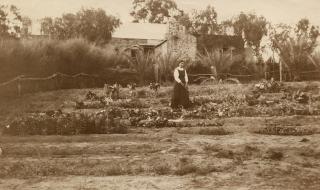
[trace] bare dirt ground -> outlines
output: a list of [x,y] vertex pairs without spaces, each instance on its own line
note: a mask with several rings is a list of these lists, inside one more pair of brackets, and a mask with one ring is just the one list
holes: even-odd
[[[1,137],[1,144],[4,153],[0,160],[2,170],[9,170],[0,181],[0,189],[320,189],[320,134],[301,136],[277,136],[256,134],[252,132],[259,127],[259,121],[252,120],[246,125],[246,118],[241,118],[247,127],[238,126],[231,121],[226,123],[227,129],[233,134],[220,136],[210,135],[198,135],[198,128],[176,129],[137,129],[130,134],[120,135],[96,135],[67,137],[55,136],[45,137],[41,136],[25,137]],[[316,129],[320,132],[320,126]]]
[[[320,189],[320,116],[307,116],[255,117],[238,117],[224,118],[222,128],[228,133],[222,134],[216,132],[222,127],[212,126],[199,126],[176,128],[130,128],[128,134],[83,135],[69,136],[14,136],[0,135],[0,147],[2,151],[0,158],[0,190],[14,189],[25,190],[37,189],[41,190],[54,189],[78,190],[115,189],[135,189],[139,190],[148,189],[198,189],[247,190],[252,189],[273,190],[296,190],[301,189],[316,190]],[[61,103],[75,97],[65,92],[57,92],[64,95],[48,97],[42,94],[38,95],[38,99],[29,95],[23,98],[33,100],[33,106],[26,108],[27,103],[21,104],[26,110],[40,110],[48,104],[52,107],[59,107]],[[297,133],[293,135],[273,135],[261,133],[267,123],[272,121],[288,129],[293,128],[297,131],[309,130],[313,133]],[[10,116],[22,110],[18,107],[3,101],[2,105],[12,106],[8,114]],[[214,120],[186,119],[182,122],[193,123],[211,122]],[[1,117],[5,117],[5,111],[1,110]],[[77,91],[80,96],[85,93]],[[24,102],[20,99],[14,102]]]

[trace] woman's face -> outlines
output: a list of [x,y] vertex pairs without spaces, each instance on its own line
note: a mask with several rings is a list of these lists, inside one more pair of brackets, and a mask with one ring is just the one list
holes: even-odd
[[184,62],[180,62],[179,65],[180,68],[184,68]]

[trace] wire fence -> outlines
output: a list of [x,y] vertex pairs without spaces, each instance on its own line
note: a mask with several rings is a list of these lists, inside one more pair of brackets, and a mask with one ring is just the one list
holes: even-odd
[[[314,80],[320,80],[320,71],[316,70],[317,71],[306,71],[298,72],[290,71],[292,72],[287,71],[283,71],[282,74],[282,80],[285,81],[293,81],[297,80],[296,77],[297,74],[299,77],[298,81],[299,80],[309,81]],[[249,82],[253,80],[255,80],[258,78],[254,75],[243,75],[227,73],[219,73],[219,79],[235,78],[243,82]],[[191,79],[191,81],[196,82],[207,79],[211,77],[215,78],[216,76],[212,74],[190,74],[188,75]],[[262,78],[266,79],[270,79],[272,78],[276,80],[280,81],[280,71],[267,71]],[[296,74],[295,76],[295,74],[292,73],[296,73]]]
[[7,82],[0,84],[0,97],[7,96],[16,96],[28,93],[56,90],[62,89],[85,88],[91,88],[101,86],[103,86],[104,80],[98,76],[90,75],[82,73],[74,75],[73,76],[60,73],[57,73],[45,78],[29,78],[22,76],[17,77]]
[[[312,70],[314,71],[300,71],[302,72],[294,71],[283,71],[282,74],[283,81],[289,81],[302,80],[306,81],[315,80],[320,80],[320,71],[316,70]],[[266,79],[274,78],[276,80],[280,80],[280,71],[268,71],[270,72],[266,72]],[[299,78],[297,79],[296,77],[298,76]]]

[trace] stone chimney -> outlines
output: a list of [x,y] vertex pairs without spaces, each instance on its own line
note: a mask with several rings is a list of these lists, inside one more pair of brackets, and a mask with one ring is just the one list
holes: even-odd
[[169,22],[168,29],[168,40],[171,36],[171,38],[176,38],[182,35],[186,34],[186,27],[177,22],[175,19],[171,19]]
[[188,33],[185,26],[182,25],[175,20],[173,20],[173,19],[169,21],[168,28],[168,32],[166,38],[168,40],[168,44],[167,49],[168,47],[168,52],[170,52],[176,56],[177,56],[183,59],[189,59],[194,60],[195,58],[197,49],[196,48],[196,37]]

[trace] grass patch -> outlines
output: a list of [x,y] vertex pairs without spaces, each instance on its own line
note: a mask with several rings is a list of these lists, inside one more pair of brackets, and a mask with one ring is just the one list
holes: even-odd
[[199,132],[200,135],[228,135],[231,133],[227,131],[223,128],[219,127],[213,127],[211,128],[201,128]]
[[48,136],[23,136],[25,137],[17,136],[1,136],[0,141],[0,143],[31,143],[35,144],[48,143],[79,143],[83,142],[87,143],[91,142],[95,143],[110,142],[132,142],[130,141],[137,142],[135,141],[142,142],[151,142],[159,139],[156,137],[152,137],[144,135],[134,135],[134,136],[126,134],[101,134],[97,135],[86,135],[64,136],[54,136],[56,135]]
[[185,175],[192,173],[195,173],[198,169],[198,168],[193,162],[190,158],[186,157],[181,157],[183,158],[180,158],[178,163],[177,164],[177,168],[174,173],[176,175],[182,176]]
[[196,173],[194,172],[198,171],[198,167],[191,163],[190,163],[183,165],[179,167],[178,168],[175,172],[175,174],[181,176],[186,175],[192,173]]
[[167,163],[160,163],[160,164],[155,166],[152,168],[153,172],[159,175],[168,175],[172,173],[172,171],[171,166]]
[[78,176],[111,176],[128,175],[132,173],[132,168],[127,163],[123,163],[115,161],[107,161],[91,159],[87,158],[80,159],[69,159],[65,160],[55,159],[48,159],[20,160],[12,162],[7,160],[7,163],[3,159],[0,163],[0,178],[29,178],[51,176],[67,176],[71,175]]
[[227,148],[222,147],[218,145],[205,145],[203,148],[203,150],[207,153],[214,153],[214,156],[218,158],[222,158],[231,159],[238,161],[247,160],[253,157],[259,157],[260,155],[260,151],[257,147],[248,145],[246,145],[235,150],[231,150]]
[[284,157],[283,151],[282,153],[280,150],[268,149],[270,150],[266,150],[268,151],[266,152],[264,157],[268,159],[279,161],[283,159]]
[[283,126],[269,125],[269,126],[262,128],[255,132],[255,133],[260,134],[270,135],[289,136],[299,136],[312,135],[316,133],[316,129],[312,128],[295,127],[291,126]]
[[178,131],[178,133],[183,134],[189,134],[206,135],[228,135],[232,133],[228,131],[221,127],[189,127],[187,128],[180,128]]
[[300,156],[309,157],[317,159],[320,159],[320,151],[318,150],[313,149],[308,147],[303,148],[302,150],[300,150],[299,154]]
[[222,158],[233,159],[235,156],[235,154],[232,150],[220,149],[215,156],[218,158]]
[[110,176],[116,176],[123,175],[128,173],[128,170],[125,169],[118,165],[114,164],[108,167],[107,168],[104,172],[103,175]]
[[196,172],[198,175],[205,175],[209,174],[213,172],[221,172],[221,169],[220,169],[213,165],[207,165],[199,167],[198,168]]
[[92,155],[118,154],[148,153],[154,153],[160,151],[162,147],[157,145],[157,147],[151,144],[141,144],[136,145],[136,144],[125,145],[120,143],[115,144],[105,143],[81,143],[63,144],[57,143],[50,146],[45,146],[42,144],[10,144],[4,143],[1,147],[3,151],[3,157],[18,157],[16,158],[24,157],[32,157],[39,158],[52,157],[61,158],[73,156]]

